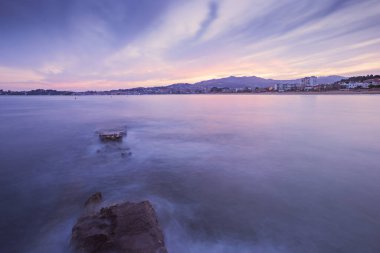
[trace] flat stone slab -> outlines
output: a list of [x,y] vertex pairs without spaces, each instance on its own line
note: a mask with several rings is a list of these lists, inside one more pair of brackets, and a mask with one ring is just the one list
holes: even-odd
[[[72,229],[72,234],[71,243],[75,252],[82,253],[104,253],[108,252],[117,253],[167,253],[164,241],[164,237],[159,225],[155,211],[149,201],[144,201],[137,203],[126,202],[99,209],[101,211],[89,212],[85,213],[77,222]],[[86,205],[98,203],[102,196],[98,193],[87,200]]]

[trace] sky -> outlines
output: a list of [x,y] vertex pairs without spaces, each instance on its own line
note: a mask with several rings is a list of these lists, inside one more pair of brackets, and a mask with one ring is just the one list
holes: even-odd
[[380,74],[380,0],[175,0],[0,0],[0,89],[27,90],[38,88],[66,90],[103,90],[144,86],[155,86],[183,82],[193,83],[198,81],[229,76],[255,76],[277,79],[290,79],[308,76]]

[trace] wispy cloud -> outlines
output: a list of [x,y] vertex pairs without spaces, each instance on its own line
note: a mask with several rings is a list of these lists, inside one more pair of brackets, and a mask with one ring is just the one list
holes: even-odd
[[197,33],[195,36],[195,38],[196,40],[202,37],[203,34],[205,34],[213,22],[217,19],[218,15],[218,11],[219,7],[217,2],[212,1],[212,2],[209,3],[209,10],[208,14],[206,18],[201,24]]

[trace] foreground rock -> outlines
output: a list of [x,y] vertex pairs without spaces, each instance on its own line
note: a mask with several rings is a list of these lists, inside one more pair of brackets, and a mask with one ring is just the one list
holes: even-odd
[[[99,211],[87,212],[79,219],[73,228],[71,242],[75,252],[82,253],[104,253],[108,252],[117,253],[167,253],[164,242],[163,234],[159,227],[155,212],[149,201],[144,201],[139,203],[133,203],[127,202],[100,209]],[[102,197],[100,193],[96,193],[86,202],[86,206],[97,204]]]

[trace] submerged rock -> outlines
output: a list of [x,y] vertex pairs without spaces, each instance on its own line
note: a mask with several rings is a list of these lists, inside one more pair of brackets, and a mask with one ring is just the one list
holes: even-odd
[[99,132],[99,138],[103,141],[121,141],[126,134],[126,132],[124,131],[115,131],[110,130],[106,131],[103,131]]
[[[79,253],[104,253],[108,252],[117,253],[167,253],[165,246],[163,234],[159,226],[156,214],[151,204],[147,201],[136,203],[126,202],[103,208],[96,212],[84,214],[77,222],[72,229],[72,234],[71,243],[75,251]],[[86,203],[91,204],[99,203],[98,193],[90,197]]]

